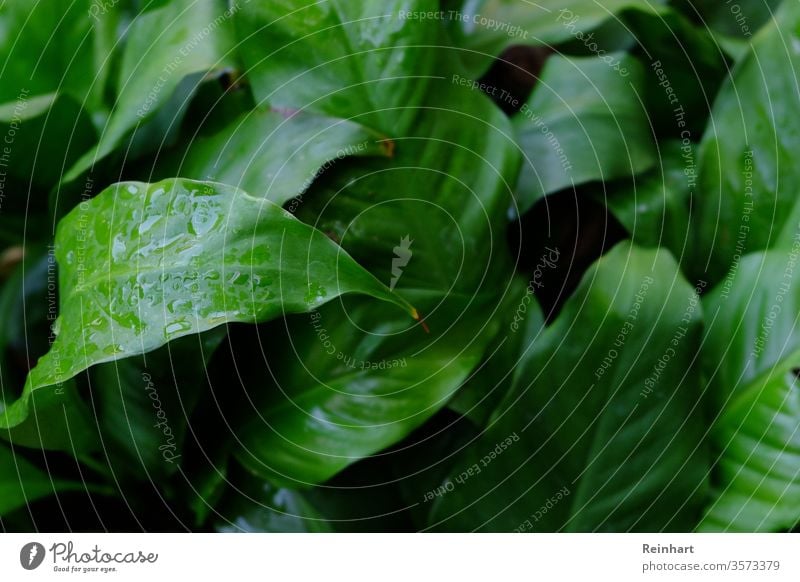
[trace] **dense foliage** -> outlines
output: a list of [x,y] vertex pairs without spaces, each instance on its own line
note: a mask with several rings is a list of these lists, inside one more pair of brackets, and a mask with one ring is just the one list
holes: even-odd
[[788,531],[800,523],[800,266],[800,115],[800,0],[751,0],[463,0],[9,0],[0,4],[0,519],[3,530],[402,531]]

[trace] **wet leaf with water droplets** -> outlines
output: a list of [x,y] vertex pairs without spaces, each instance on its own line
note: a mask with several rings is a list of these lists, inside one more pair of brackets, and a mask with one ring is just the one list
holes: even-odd
[[[60,223],[56,243],[56,256],[62,267],[60,275],[61,312],[58,323],[61,332],[49,351],[29,375],[23,396],[0,416],[0,427],[11,427],[25,420],[32,392],[64,382],[90,366],[151,351],[175,338],[198,333],[227,322],[262,322],[284,314],[308,311],[344,293],[360,293],[393,303],[412,314],[414,309],[373,277],[324,234],[288,215],[274,203],[256,198],[232,186],[172,178],[155,184],[123,183],[112,186],[91,201],[76,209]],[[161,217],[157,228],[141,229],[154,216]]]

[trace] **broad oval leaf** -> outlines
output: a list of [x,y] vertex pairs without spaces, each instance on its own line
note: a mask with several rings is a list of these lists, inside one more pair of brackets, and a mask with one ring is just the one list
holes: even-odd
[[793,247],[748,256],[703,300],[708,322],[703,355],[707,375],[710,379],[713,397],[713,423],[711,433],[716,462],[714,495],[700,528],[706,531],[773,531],[791,528],[800,521],[800,389],[795,372],[800,365],[800,285],[795,281],[800,245],[797,238]]
[[[439,295],[446,292],[473,294],[492,293],[507,283],[510,263],[505,243],[508,209],[512,204],[511,190],[519,168],[520,155],[508,120],[482,93],[455,82],[450,75],[430,80],[430,90],[419,112],[418,123],[405,135],[393,138],[395,149],[392,159],[366,159],[332,170],[321,184],[313,186],[296,213],[305,221],[333,234],[345,249],[381,280],[399,290],[427,290]],[[449,70],[454,55],[451,50],[443,50],[436,55],[441,71]]]
[[356,461],[373,454],[399,441],[445,406],[477,364],[496,328],[491,316],[494,306],[485,302],[470,306],[463,299],[447,298],[425,319],[430,333],[395,316],[380,304],[356,306],[334,302],[308,316],[293,319],[276,342],[286,348],[265,355],[269,377],[261,382],[269,385],[265,398],[239,436],[242,446],[236,457],[249,469],[281,486],[295,488],[321,483]]
[[[621,25],[628,29],[639,46],[637,53],[646,65],[646,70],[644,98],[648,108],[650,124],[658,135],[684,139],[688,142],[698,140],[706,126],[714,98],[723,82],[730,75],[730,66],[723,48],[707,27],[695,25],[691,18],[686,18],[671,7],[660,7],[655,10],[632,9],[624,13]],[[727,4],[726,10],[732,9],[734,4]],[[697,163],[692,159],[693,167]]]
[[[0,5],[0,63],[0,103],[12,102],[22,95],[26,98],[58,92],[69,94],[82,103],[93,93],[100,94],[105,74],[104,60],[108,53],[102,50],[103,31],[93,12],[94,0],[53,0],[46,2],[28,2],[24,0],[9,0]],[[115,3],[106,7],[107,20],[119,10]]]
[[699,404],[702,384],[695,362],[701,331],[701,308],[696,293],[681,276],[674,260],[664,251],[643,250],[622,242],[591,268],[557,320],[525,349],[513,389],[495,412],[484,435],[464,452],[447,479],[419,501],[431,507],[431,528],[448,530],[531,531],[652,531],[693,529],[699,517],[708,469],[702,440],[704,428]]
[[[90,372],[93,409],[109,467],[119,479],[129,476],[152,482],[161,482],[183,467],[184,444],[190,433],[190,418],[200,399],[208,390],[206,363],[224,337],[224,328],[218,328],[202,334],[179,339],[147,354],[98,365]],[[183,366],[182,362],[192,362],[193,366]]]
[[416,115],[416,108],[425,96],[435,60],[429,57],[439,44],[439,28],[434,21],[410,21],[402,16],[407,13],[433,10],[437,4],[429,0],[385,0],[381,2],[353,2],[349,0],[327,0],[315,3],[299,4],[293,0],[272,0],[268,2],[252,2],[245,4],[235,18],[240,54],[257,99],[266,101],[275,106],[313,110],[344,119],[356,118],[358,122],[390,135],[403,134]]
[[514,128],[525,158],[516,191],[520,212],[524,212],[543,196],[565,188],[596,180],[605,181],[637,174],[650,168],[656,161],[655,146],[643,101],[644,70],[637,60],[627,55],[618,54],[614,56],[619,66],[619,71],[600,58],[572,58],[553,56],[547,62],[532,96],[514,120]]
[[255,109],[233,121],[223,130],[210,137],[194,140],[183,153],[175,155],[159,169],[159,174],[220,182],[237,186],[254,195],[281,204],[305,191],[322,171],[345,157],[358,156],[390,156],[393,149],[393,142],[366,128],[349,121],[331,118],[307,112],[266,109]]
[[800,146],[800,121],[796,113],[800,107],[800,89],[797,76],[800,64],[797,47],[800,42],[800,3],[784,2],[773,20],[754,37],[749,53],[740,61],[718,95],[699,152],[699,172],[698,191],[703,194],[695,198],[696,216],[693,222],[694,259],[690,265],[695,276],[715,282],[723,278],[730,268],[744,254],[791,242],[800,214],[796,201],[800,185],[800,173],[794,154]]
[[[57,269],[52,249],[37,251],[36,246],[29,243],[24,256],[11,278],[4,282],[0,294],[0,423],[7,407],[19,397],[23,389],[25,376],[38,358],[47,352],[53,337],[50,327],[57,314]],[[4,430],[8,425],[0,424],[1,436],[21,446],[70,451],[76,455],[96,449],[98,445],[93,419],[88,408],[81,400],[74,382],[67,382],[31,401],[31,412],[18,416],[11,430]]]
[[499,331],[488,347],[483,360],[448,405],[453,410],[468,418],[477,426],[481,428],[485,427],[491,415],[505,396],[509,386],[512,384],[519,365],[524,360],[523,355],[544,329],[544,318],[534,293],[539,282],[535,273],[528,282],[520,276],[513,279],[508,292],[504,294],[496,314]]
[[696,190],[696,174],[694,170],[695,149],[692,143],[685,144],[679,141],[666,141],[659,144],[660,154],[658,167],[617,187],[611,187],[609,193],[602,192],[595,195],[598,200],[605,203],[639,246],[648,247],[665,247],[681,262],[687,252],[690,222],[689,217],[689,201]]
[[3,206],[17,205],[34,217],[33,209],[42,212],[36,206],[36,200],[31,200],[31,190],[48,190],[58,182],[65,168],[69,168],[76,159],[95,142],[96,135],[90,120],[79,104],[71,96],[64,94],[47,94],[14,101],[0,106],[0,135],[12,143],[4,142],[7,151],[2,152],[3,181],[0,185],[0,192],[3,196]]
[[225,10],[224,4],[213,0],[173,0],[161,8],[144,12],[133,20],[128,31],[117,81],[117,100],[101,132],[99,143],[76,162],[64,176],[64,181],[69,182],[80,176],[98,161],[111,153],[134,128],[144,120],[151,117],[189,75],[232,67],[235,63],[231,54],[233,46],[232,17],[242,7],[237,2]]
[[91,201],[82,203],[60,223],[56,241],[56,256],[60,265],[60,299],[62,310],[56,323],[58,335],[51,349],[30,373],[22,398],[3,412],[0,427],[11,427],[25,419],[32,393],[66,381],[90,366],[150,351],[172,340],[234,321],[259,322],[285,314],[308,311],[344,293],[362,293],[393,303],[416,315],[410,305],[391,292],[322,233],[302,223],[271,202],[255,198],[231,186],[173,178],[153,184],[130,182],[113,185]]

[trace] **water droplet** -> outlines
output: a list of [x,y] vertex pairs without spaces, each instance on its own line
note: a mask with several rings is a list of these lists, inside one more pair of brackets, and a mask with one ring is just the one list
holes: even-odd
[[108,345],[103,349],[103,353],[107,355],[116,355],[124,351],[122,346],[118,344]]
[[138,229],[138,233],[141,235],[147,233],[162,217],[158,215],[153,215],[148,218],[141,223]]
[[168,324],[165,328],[165,335],[170,336],[175,335],[184,332],[188,332],[191,328],[191,323],[187,321],[183,320],[179,320]]
[[122,234],[120,233],[115,236],[113,240],[112,247],[112,256],[114,260],[121,260],[126,250],[126,246]]
[[310,305],[316,303],[320,302],[326,297],[327,293],[326,289],[317,283],[310,283],[309,286],[308,291],[304,298],[306,303]]
[[154,241],[136,250],[135,253],[143,257],[149,257],[153,252],[162,250],[178,241],[182,238],[182,235],[178,234],[169,238],[158,238]]
[[180,214],[189,215],[191,211],[190,206],[190,200],[188,196],[184,193],[177,193],[171,201],[171,210],[176,214]]
[[[129,311],[121,313],[112,313],[112,318],[117,325],[123,328],[129,329],[135,333],[141,333],[145,328],[144,324],[137,316],[137,315]],[[136,307],[136,305],[131,302],[131,307]]]
[[222,217],[213,199],[192,197],[193,206],[191,212],[191,218],[189,228],[190,232],[197,236],[203,236],[213,229],[220,221]]
[[229,319],[228,318],[228,313],[224,311],[214,311],[206,314],[206,319],[211,323],[215,323]]
[[175,313],[180,310],[189,303],[190,306],[191,302],[186,299],[178,299],[171,301],[167,304],[167,308],[170,313]]

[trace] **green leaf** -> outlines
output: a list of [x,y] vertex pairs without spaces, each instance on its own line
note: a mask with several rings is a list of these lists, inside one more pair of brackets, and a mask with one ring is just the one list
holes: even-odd
[[703,193],[694,200],[696,215],[693,220],[694,261],[690,264],[694,274],[714,282],[720,280],[743,254],[791,242],[795,228],[800,220],[800,211],[795,204],[800,185],[800,173],[793,154],[800,146],[800,121],[796,113],[800,105],[796,74],[800,64],[798,53],[792,48],[799,41],[800,7],[796,2],[785,2],[771,23],[754,36],[749,54],[737,64],[732,75],[721,90],[714,105],[712,117],[700,146],[698,192]]
[[642,103],[644,74],[642,66],[632,57],[621,54],[609,55],[620,69],[598,58],[571,58],[555,56],[548,59],[540,80],[530,99],[514,120],[514,128],[525,158],[516,191],[520,213],[526,212],[540,197],[565,188],[596,180],[605,181],[637,174],[650,168],[656,162],[656,153],[649,122]]
[[36,200],[21,199],[32,189],[47,191],[58,182],[65,168],[70,167],[79,156],[94,143],[96,135],[91,121],[75,100],[67,95],[48,94],[34,97],[25,96],[0,106],[0,135],[4,136],[0,154],[0,194],[4,199],[3,206],[15,204],[26,210],[26,204],[35,204]]
[[649,120],[657,134],[696,141],[702,133],[707,123],[714,97],[730,72],[727,58],[717,40],[705,26],[696,26],[689,20],[671,8],[664,7],[657,10],[628,10],[623,17],[625,27],[633,34],[646,65],[644,96],[649,114]]
[[[176,472],[182,463],[183,450],[191,415],[197,404],[208,388],[206,363],[223,338],[224,329],[218,328],[211,332],[174,341],[159,349],[144,355],[98,365],[92,372],[93,405],[109,464],[116,474],[129,474],[141,480],[159,481]],[[192,366],[181,366],[180,362],[193,362]]]
[[356,2],[337,0],[301,5],[293,0],[273,0],[269,2],[249,2],[236,15],[238,50],[258,101],[264,100],[275,106],[300,109],[309,109],[335,117],[354,120],[392,136],[405,133],[416,114],[416,108],[425,96],[435,60],[430,55],[439,44],[438,26],[433,21],[413,22],[401,18],[406,11],[432,10],[435,4],[429,0],[388,0],[381,2]]
[[664,0],[605,0],[602,4],[593,0],[539,0],[535,2],[515,0],[464,0],[459,9],[443,11],[443,18],[450,26],[455,45],[462,48],[462,59],[473,76],[479,76],[488,69],[493,59],[498,56],[508,47],[519,44],[538,45],[552,45],[575,39],[590,44],[594,39],[591,31],[626,8],[655,11]]
[[431,505],[431,528],[452,531],[475,530],[504,531],[686,531],[697,523],[708,469],[702,440],[704,429],[699,407],[701,378],[694,364],[701,334],[701,308],[695,292],[681,276],[675,262],[666,252],[643,250],[623,242],[593,265],[555,322],[526,348],[511,392],[493,415],[485,434],[461,456],[449,478],[419,501]]
[[799,384],[793,371],[777,370],[748,385],[749,395],[730,404],[716,421],[712,439],[721,455],[717,467],[718,486],[715,490],[715,495],[700,526],[701,531],[725,531],[754,532],[787,531],[800,523],[798,504],[800,497],[800,467],[797,460],[800,455],[800,440],[797,429],[800,416]]
[[30,373],[22,398],[3,412],[0,427],[13,427],[27,418],[29,401],[37,391],[49,396],[53,385],[66,381],[90,366],[152,351],[171,340],[198,333],[232,321],[261,322],[284,314],[308,311],[344,293],[362,293],[393,303],[415,314],[412,307],[387,289],[320,232],[296,220],[280,207],[230,186],[177,179],[151,184],[132,182],[116,184],[70,213],[60,224],[56,240],[56,257],[60,266],[60,314],[56,324],[58,336],[51,349]]
[[[281,486],[296,488],[323,482],[354,462],[377,452],[399,441],[444,406],[477,364],[494,332],[491,317],[493,304],[476,304],[466,310],[467,302],[450,297],[441,301],[426,319],[430,334],[377,304],[332,303],[309,316],[293,319],[274,342],[287,348],[266,354],[269,377],[262,382],[270,385],[265,402],[258,404],[258,415],[246,424],[240,437],[242,448],[236,453],[239,460],[252,471]],[[258,381],[251,380],[249,385],[259,385]]]
[[48,315],[54,319],[57,299],[55,293],[48,293],[47,288],[48,281],[55,283],[55,260],[53,256],[46,257],[29,248],[0,289],[0,385],[2,401],[7,402],[18,396],[16,383],[21,388],[23,380],[17,376],[19,372],[27,373],[30,356],[42,355],[49,347],[48,338],[33,332],[38,328],[49,329]]
[[[56,292],[57,274],[55,258],[49,248],[46,253],[32,245],[28,245],[24,259],[3,287],[0,296],[0,399],[0,421],[10,404],[20,396],[29,366],[40,356],[47,352],[53,339],[50,327],[57,314],[57,296]],[[94,423],[88,409],[80,400],[74,382],[65,382],[56,386],[46,394],[26,402],[26,412],[10,430],[8,425],[0,425],[0,435],[18,445],[30,447],[63,450],[78,454],[95,449],[98,445]]]
[[800,364],[800,329],[797,315],[800,311],[800,286],[795,280],[800,243],[797,238],[791,248],[749,255],[703,301],[709,323],[704,342],[703,358],[707,374],[711,380],[714,419],[711,435],[717,461],[714,485],[714,498],[700,527],[704,531],[773,531],[792,528],[800,519],[800,391],[794,371]]
[[158,171],[163,175],[173,175],[202,180],[210,180],[235,185],[256,196],[281,204],[306,190],[321,171],[333,165],[335,161],[352,156],[391,155],[394,143],[374,132],[351,122],[308,113],[255,109],[241,116],[215,135],[193,141],[184,152],[175,155]]
[[[185,497],[188,506],[194,514],[195,526],[199,527],[203,525],[218,506],[228,484],[228,476],[229,446],[220,447],[216,450],[207,452],[203,451],[206,458],[205,464],[199,467],[190,467],[188,471],[186,467],[182,464],[182,472],[186,479],[186,490]],[[227,439],[222,440],[227,443]]]
[[213,69],[223,69],[234,65],[231,54],[233,46],[232,18],[239,8],[238,3],[225,10],[223,4],[215,0],[174,0],[161,8],[144,12],[131,23],[117,80],[117,99],[102,132],[97,146],[79,159],[64,177],[65,182],[72,181],[114,150],[130,132],[144,120],[152,116],[171,96],[187,76],[196,73],[204,73]]
[[699,18],[704,25],[718,32],[748,40],[768,21],[772,19],[773,15],[783,0],[738,0],[734,2],[720,2],[716,0],[675,0],[674,4],[684,9],[687,15],[692,18]]
[[[471,294],[493,292],[507,283],[510,261],[505,245],[505,232],[511,200],[511,188],[519,169],[519,153],[514,142],[509,121],[483,94],[457,83],[449,76],[430,80],[430,90],[415,126],[407,135],[393,138],[395,150],[393,159],[359,159],[334,169],[297,204],[297,214],[303,220],[334,236],[347,251],[381,280],[399,290],[427,290],[438,297],[444,292]],[[449,70],[451,55],[446,52],[439,54],[439,71]]]
[[93,0],[53,0],[46,2],[7,1],[0,4],[0,54],[4,55],[1,71],[3,82],[0,86],[0,103],[14,101],[23,90],[30,95],[43,95],[57,91],[71,94],[82,103],[95,84],[94,53],[94,25],[89,11]]
[[475,442],[482,430],[474,421],[445,409],[402,442],[395,446],[383,459],[387,469],[376,468],[372,473],[381,476],[387,473],[392,476],[392,480],[379,477],[381,483],[396,484],[401,494],[402,506],[408,508],[416,531],[423,531],[428,525],[429,504],[425,502],[425,494],[429,491],[436,489],[450,474],[454,466],[462,460],[461,452]]
[[19,399],[8,405],[0,405],[0,433],[3,438],[18,445],[34,448],[65,451],[76,457],[97,450],[100,446],[94,426],[94,420],[86,404],[82,402],[75,383],[70,380],[49,386],[47,390],[30,392],[26,390]]
[[709,364],[713,363],[716,405],[722,405],[744,388],[747,384],[771,369],[781,368],[783,359],[789,357],[800,344],[800,331],[796,327],[794,306],[800,300],[794,296],[799,294],[793,280],[795,253],[798,249],[798,238],[791,248],[747,255],[704,300],[709,322],[706,336],[716,341],[706,341],[704,358]]
[[260,532],[305,533],[330,532],[331,528],[325,519],[302,493],[288,489],[277,488],[251,475],[246,475],[236,480],[236,485],[228,489],[221,501],[215,522],[214,529],[219,532]]
[[44,194],[59,182],[65,169],[71,166],[79,156],[95,142],[96,134],[88,115],[70,95],[47,94],[39,96],[22,95],[17,100],[0,106],[0,133],[2,141],[0,148],[0,239],[8,242],[30,245],[32,241],[51,240],[54,230],[54,222],[48,214],[48,197]]
[[485,427],[492,413],[503,399],[525,351],[544,329],[544,318],[534,295],[538,282],[538,277],[534,274],[529,282],[521,277],[513,278],[511,287],[503,294],[501,304],[496,315],[500,329],[486,351],[486,356],[465,384],[448,404],[449,408],[469,418],[479,427]]
[[659,144],[660,160],[658,167],[631,181],[611,190],[606,197],[605,193],[596,195],[597,199],[606,204],[638,245],[649,247],[662,246],[681,259],[686,255],[689,242],[689,202],[696,188],[695,151],[693,144],[676,141],[667,141]]
[[40,498],[52,495],[59,491],[76,490],[84,489],[82,484],[76,483],[53,477],[42,471],[4,444],[0,442],[0,516],[5,515],[16,509],[23,507]]

